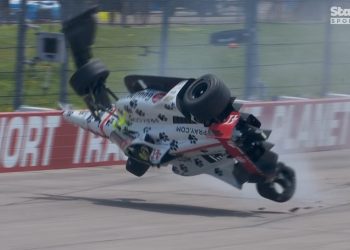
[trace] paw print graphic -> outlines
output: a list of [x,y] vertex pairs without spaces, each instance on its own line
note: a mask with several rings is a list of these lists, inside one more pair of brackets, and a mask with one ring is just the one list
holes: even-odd
[[159,133],[159,141],[164,141],[165,142],[169,141],[169,139],[168,135],[167,135],[163,132],[161,133]]
[[87,123],[91,123],[94,119],[93,115],[91,115],[86,119],[87,121]]
[[180,164],[180,166],[179,166],[181,171],[184,173],[187,173],[188,171],[188,167],[186,165],[182,164]]
[[172,140],[170,144],[170,149],[174,151],[178,150],[178,141],[174,140]]
[[198,140],[194,135],[190,134],[188,137],[188,139],[189,139],[191,144],[196,144]]
[[166,116],[162,114],[159,114],[158,117],[161,121],[167,121],[168,120]]
[[151,132],[151,127],[144,127],[143,131],[145,134],[149,132],[150,130]]
[[223,171],[219,168],[215,168],[214,172],[215,172],[216,175],[221,176],[223,175]]
[[177,174],[181,173],[180,172],[179,169],[175,166],[173,166],[172,171]]
[[142,110],[138,109],[137,108],[135,112],[137,112],[135,113],[142,117],[146,116],[145,115],[145,114]]
[[131,100],[129,103],[130,107],[134,109],[137,107],[137,100]]
[[174,110],[175,108],[175,103],[170,103],[172,104],[166,104],[165,103],[164,108],[170,110]]
[[200,159],[196,158],[194,161],[196,165],[196,166],[201,167],[203,167],[203,163]]
[[68,117],[72,115],[73,113],[73,111],[65,111],[64,114]]
[[125,105],[124,108],[124,110],[128,113],[132,113],[132,110],[129,106]]

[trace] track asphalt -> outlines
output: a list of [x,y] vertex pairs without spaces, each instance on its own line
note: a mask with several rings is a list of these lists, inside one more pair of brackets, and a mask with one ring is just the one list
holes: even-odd
[[143,178],[137,178],[126,172],[124,166],[58,170],[0,174],[0,250],[35,250],[60,249],[64,250],[167,249],[228,249],[270,249],[350,249],[350,150],[338,151],[288,155],[282,155],[280,159],[297,170],[298,186],[295,197],[288,202],[280,204],[261,198],[256,192],[253,184],[246,184],[241,191],[208,176],[183,177],[172,174],[170,168],[152,168]]

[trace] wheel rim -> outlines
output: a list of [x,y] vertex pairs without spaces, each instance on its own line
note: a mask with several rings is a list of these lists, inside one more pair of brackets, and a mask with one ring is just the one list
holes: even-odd
[[208,88],[208,84],[205,82],[201,82],[196,86],[195,86],[191,94],[191,98],[194,99],[200,98],[206,91]]
[[290,186],[290,184],[288,180],[283,179],[279,179],[275,181],[273,187],[278,194],[282,194],[285,193]]

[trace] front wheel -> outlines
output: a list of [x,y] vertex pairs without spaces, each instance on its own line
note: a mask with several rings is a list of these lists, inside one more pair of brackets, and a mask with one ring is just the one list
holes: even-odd
[[295,192],[296,186],[296,179],[294,170],[280,162],[279,162],[277,166],[277,170],[276,177],[272,181],[266,182],[256,183],[257,192],[263,197],[277,202],[285,202],[292,198]]
[[78,69],[72,76],[70,80],[70,84],[77,94],[81,96],[84,96],[90,93],[90,91],[95,89],[99,84],[103,84],[107,78],[109,74],[109,72],[105,65],[101,61],[97,60],[90,60],[90,61]]

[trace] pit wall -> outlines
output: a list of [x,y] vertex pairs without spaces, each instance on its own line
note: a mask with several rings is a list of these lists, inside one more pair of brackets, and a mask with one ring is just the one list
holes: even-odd
[[[60,111],[48,112],[24,112],[0,113],[0,173],[26,171],[99,166],[109,166],[124,163],[126,158],[117,146],[104,139],[69,124],[63,118]],[[242,111],[253,113],[262,123],[262,127],[273,131],[269,140],[276,144],[275,151],[282,153],[297,153],[350,148],[350,98],[338,99],[328,99],[272,102],[253,102],[244,104]]]

